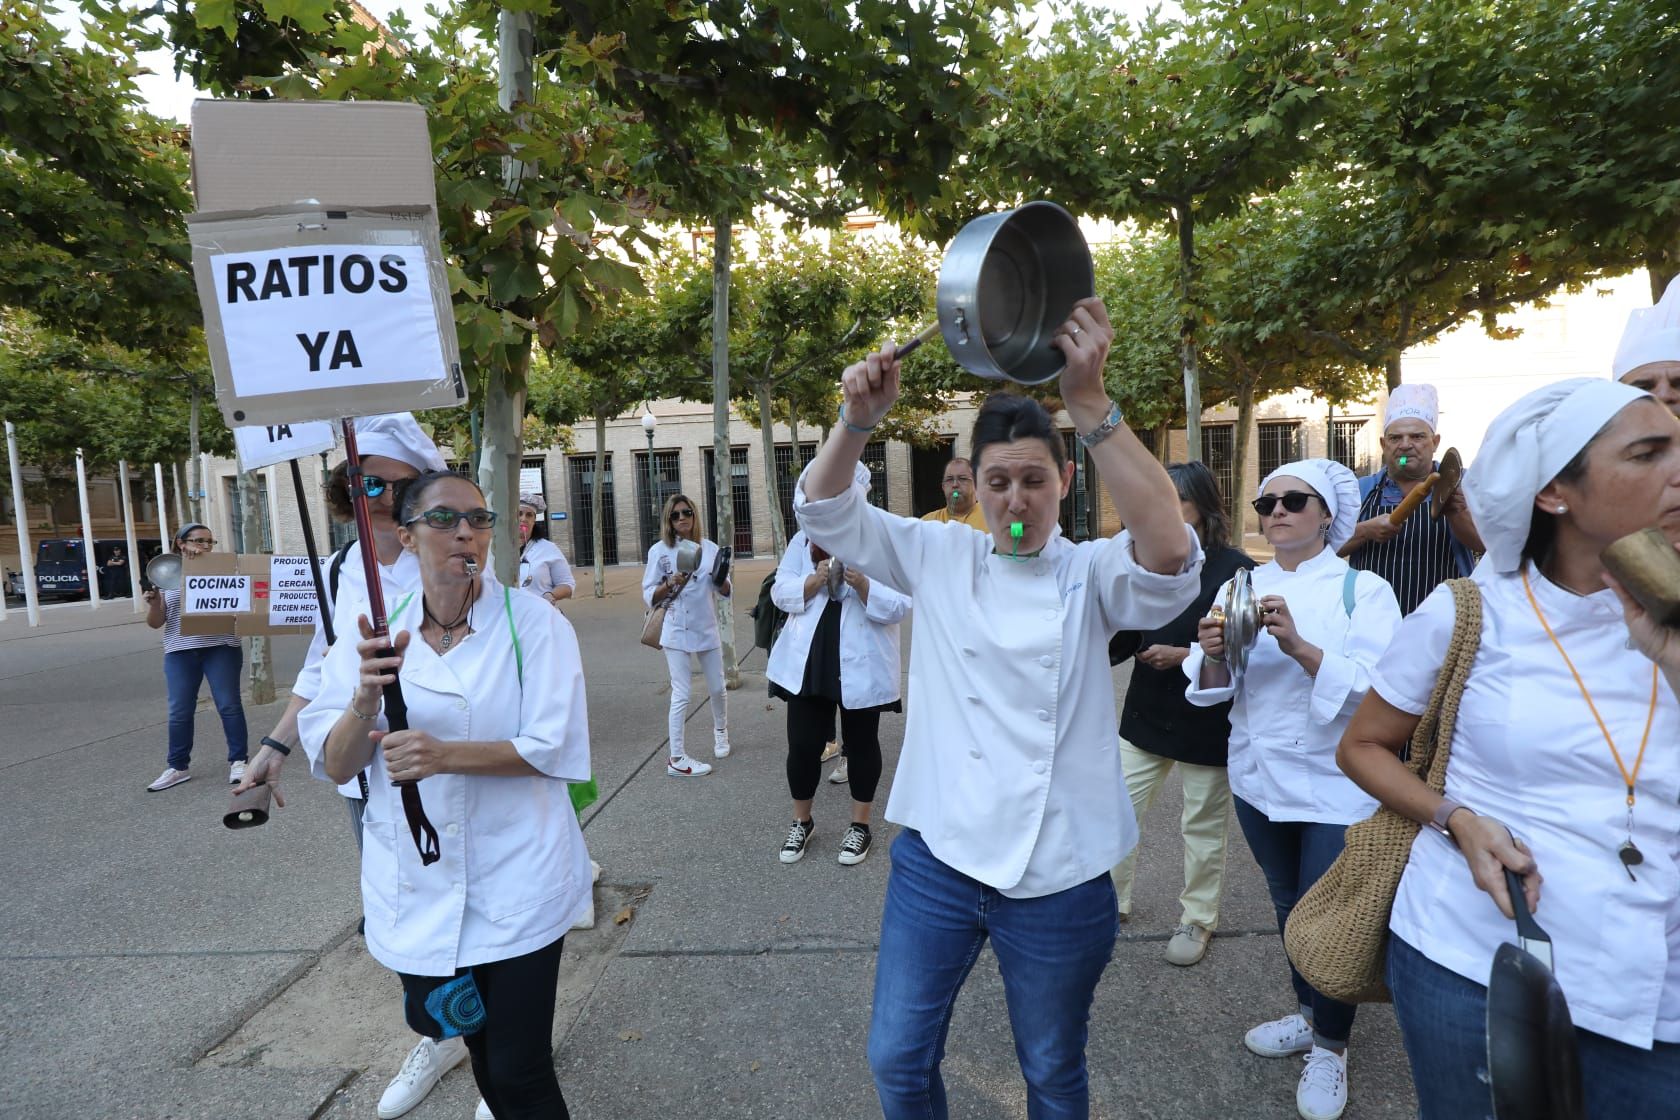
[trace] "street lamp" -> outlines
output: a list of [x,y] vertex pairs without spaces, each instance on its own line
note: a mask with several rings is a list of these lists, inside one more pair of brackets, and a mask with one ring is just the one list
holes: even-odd
[[[648,406],[644,404],[644,412],[641,419],[647,442],[647,490],[649,514],[648,524],[652,526],[654,539],[658,537],[662,528],[658,523],[659,512],[654,483],[653,440],[658,421]],[[651,540],[644,542],[645,547],[651,547]]]

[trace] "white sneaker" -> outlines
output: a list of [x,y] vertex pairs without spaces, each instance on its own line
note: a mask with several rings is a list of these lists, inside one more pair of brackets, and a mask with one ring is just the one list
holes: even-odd
[[711,765],[685,756],[679,756],[668,759],[667,772],[669,776],[686,778],[704,776],[712,771]]
[[591,870],[591,884],[599,882],[602,872],[601,864],[592,859],[590,860]]
[[846,784],[849,780],[848,760],[843,757],[839,763],[830,774],[827,780],[833,784]]
[[191,774],[186,770],[179,770],[172,768],[166,768],[160,776],[145,788],[151,792],[158,792],[186,782],[191,780]]
[[1346,1056],[1314,1045],[1307,1055],[1304,1069],[1297,1087],[1296,1102],[1299,1115],[1305,1120],[1336,1120],[1344,1113],[1347,1097]]
[[456,1037],[437,1041],[422,1037],[405,1059],[397,1074],[384,1091],[378,1103],[377,1114],[380,1120],[393,1120],[416,1108],[444,1075],[467,1057],[467,1050],[463,1039]]
[[579,918],[570,928],[574,930],[587,930],[595,928],[596,916],[593,892],[591,892],[589,910]]
[[1261,1056],[1271,1058],[1283,1058],[1305,1053],[1314,1048],[1312,1028],[1299,1013],[1261,1024],[1245,1033],[1244,1042],[1249,1051]]
[[238,785],[244,780],[246,769],[246,761],[237,761],[230,764],[229,777],[229,785]]
[[819,762],[826,762],[833,758],[841,752],[840,744],[834,740],[829,740],[825,745],[820,757]]
[[718,759],[726,758],[730,755],[732,748],[728,738],[727,730],[720,731],[714,730],[714,757]]
[[474,1114],[474,1120],[494,1120],[493,1114],[485,1100],[481,1097],[478,1101]]

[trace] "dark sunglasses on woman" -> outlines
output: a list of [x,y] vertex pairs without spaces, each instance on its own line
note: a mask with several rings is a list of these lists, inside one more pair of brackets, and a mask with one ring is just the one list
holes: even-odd
[[371,499],[380,497],[391,483],[389,480],[376,476],[364,474],[361,478],[361,485],[365,496]]
[[670,519],[673,523],[679,520],[691,518],[695,515],[692,509],[674,509],[670,515]]
[[430,527],[441,530],[453,530],[464,518],[470,527],[476,530],[484,530],[492,528],[496,523],[498,515],[493,511],[482,508],[466,511],[451,510],[439,507],[426,510],[409,519],[405,524],[410,526],[422,520]]
[[1271,516],[1280,501],[1287,512],[1298,513],[1304,510],[1315,495],[1299,491],[1289,491],[1282,495],[1266,495],[1256,499],[1251,503],[1256,512],[1263,518]]

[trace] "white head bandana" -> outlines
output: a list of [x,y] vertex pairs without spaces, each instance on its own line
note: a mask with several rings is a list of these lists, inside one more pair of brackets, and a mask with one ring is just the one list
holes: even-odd
[[401,461],[422,472],[445,470],[446,465],[434,442],[419,426],[411,414],[404,413],[363,416],[355,421],[359,456],[377,455]]
[[1623,407],[1650,394],[1615,381],[1577,378],[1560,381],[1529,393],[1500,413],[1488,428],[1480,450],[1463,483],[1467,503],[1494,570],[1505,574],[1519,570],[1531,525],[1535,498]]
[[1433,385],[1422,383],[1403,383],[1394,389],[1389,397],[1385,411],[1384,431],[1397,421],[1408,419],[1420,420],[1427,425],[1432,433],[1438,431],[1438,393]]
[[518,505],[529,507],[537,513],[541,514],[546,512],[546,503],[541,494],[533,492],[524,492],[519,495]]
[[1274,479],[1283,476],[1297,478],[1308,485],[1324,500],[1332,519],[1328,541],[1331,550],[1337,550],[1352,537],[1360,506],[1359,483],[1351,469],[1333,460],[1319,458],[1303,460],[1283,465],[1272,472],[1263,480],[1257,492],[1257,498]]
[[1641,366],[1662,361],[1680,361],[1680,277],[1669,284],[1661,299],[1653,308],[1633,310],[1630,314],[1612,364],[1612,377],[1618,380]]

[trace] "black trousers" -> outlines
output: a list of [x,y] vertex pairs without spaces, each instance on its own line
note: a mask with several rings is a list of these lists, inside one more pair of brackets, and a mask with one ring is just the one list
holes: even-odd
[[788,752],[786,768],[790,794],[795,801],[813,799],[821,778],[821,754],[826,744],[833,736],[835,714],[838,709],[852,799],[861,802],[873,802],[883,767],[878,728],[881,713],[877,710],[852,711],[828,699],[817,697],[795,697],[787,701],[787,726]]
[[549,945],[519,957],[471,966],[470,971],[485,1009],[484,1028],[464,1037],[477,1086],[496,1120],[570,1120],[554,1067],[552,1042],[558,973],[564,937]]

